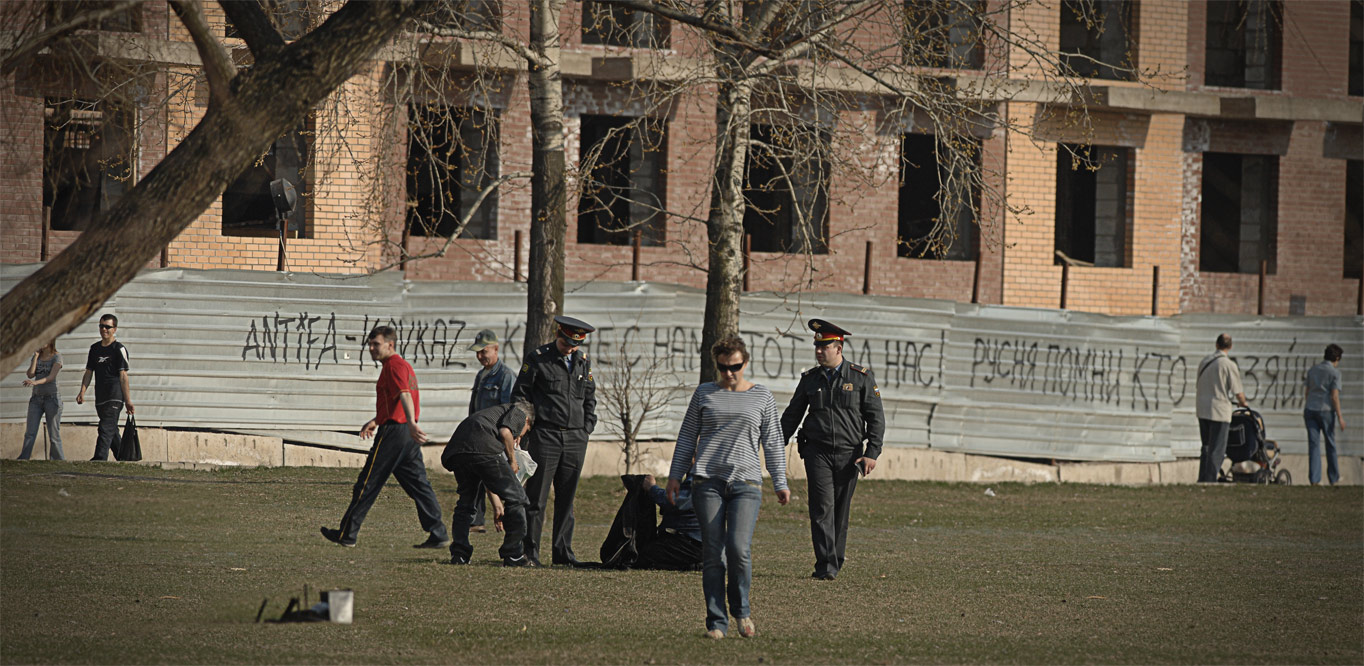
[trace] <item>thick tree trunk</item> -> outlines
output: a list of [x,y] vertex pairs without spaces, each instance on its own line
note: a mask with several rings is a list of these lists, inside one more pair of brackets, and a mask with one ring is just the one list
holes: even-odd
[[318,29],[291,45],[256,62],[255,66],[232,81],[234,89],[225,103],[213,104],[192,132],[133,189],[77,239],[75,243],[0,299],[0,368],[9,372],[45,342],[70,330],[93,313],[195,219],[284,131],[297,125],[314,106],[363,67],[384,42],[396,33],[413,9],[413,2],[370,2],[357,0],[342,7]]
[[532,174],[532,208],[528,279],[527,324],[522,357],[554,338],[553,316],[563,313],[566,224],[566,168],[563,139],[563,102],[560,63],[559,17],[563,8],[563,0],[532,0],[530,49],[545,58],[543,64],[530,66],[528,81],[533,131]]
[[715,169],[707,228],[709,242],[707,292],[700,355],[700,382],[715,381],[716,372],[710,353],[711,346],[721,338],[738,334],[740,316],[739,309],[743,270],[742,253],[744,202],[743,191],[744,167],[749,144],[752,84],[737,67],[720,72],[716,111],[717,136]]

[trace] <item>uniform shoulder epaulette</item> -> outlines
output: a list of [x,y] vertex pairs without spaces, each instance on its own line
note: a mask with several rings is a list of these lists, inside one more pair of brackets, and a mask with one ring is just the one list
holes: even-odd
[[866,375],[868,371],[862,366],[856,364],[850,363],[850,368],[862,374]]
[[534,353],[537,357],[542,355],[545,353],[546,349],[544,346],[534,349]]
[[802,375],[803,376],[809,375],[822,367],[820,366],[815,366],[803,372]]

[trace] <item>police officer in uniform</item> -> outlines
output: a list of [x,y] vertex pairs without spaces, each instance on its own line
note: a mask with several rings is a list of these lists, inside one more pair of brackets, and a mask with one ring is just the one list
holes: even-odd
[[535,409],[536,419],[526,438],[525,448],[538,466],[536,473],[527,481],[526,490],[529,499],[525,553],[535,565],[539,565],[539,545],[551,483],[555,493],[552,551],[552,564],[577,565],[571,545],[574,527],[573,503],[586,452],[588,439],[596,424],[595,386],[587,354],[578,348],[595,327],[574,318],[556,315],[557,333],[555,341],[535,349],[525,360],[513,390],[513,399],[529,401]]
[[813,332],[817,366],[804,373],[788,406],[781,417],[783,436],[787,441],[798,429],[798,451],[806,467],[812,540],[816,561],[812,579],[833,580],[844,564],[850,505],[859,475],[870,475],[882,450],[885,423],[880,392],[869,369],[846,361],[842,354],[843,342],[849,332],[824,320],[812,318],[807,324]]

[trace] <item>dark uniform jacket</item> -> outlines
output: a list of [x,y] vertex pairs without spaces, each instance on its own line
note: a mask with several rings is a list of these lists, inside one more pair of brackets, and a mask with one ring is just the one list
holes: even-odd
[[595,387],[588,358],[581,348],[573,352],[571,372],[565,363],[555,343],[551,342],[534,350],[525,361],[513,388],[513,399],[522,399],[532,403],[535,409],[535,427],[550,427],[574,429],[585,429],[589,434],[594,430],[597,419],[595,412]]
[[870,370],[845,360],[836,371],[831,382],[823,366],[816,366],[803,374],[790,403],[781,417],[783,439],[788,441],[799,425],[798,449],[803,458],[807,451],[846,451],[856,449],[866,442],[865,456],[876,460],[882,450],[885,422],[879,389]]

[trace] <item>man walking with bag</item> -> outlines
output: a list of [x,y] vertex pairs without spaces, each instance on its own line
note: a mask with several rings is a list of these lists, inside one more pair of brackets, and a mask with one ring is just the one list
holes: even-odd
[[126,348],[116,340],[118,320],[114,314],[103,314],[99,321],[100,341],[91,345],[80,390],[76,399],[77,404],[83,404],[85,392],[93,377],[95,384],[95,405],[98,417],[98,431],[93,461],[107,461],[111,448],[118,436],[119,417],[125,407],[130,415],[135,413],[128,382],[129,356]]

